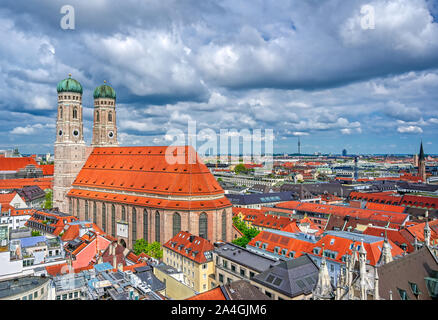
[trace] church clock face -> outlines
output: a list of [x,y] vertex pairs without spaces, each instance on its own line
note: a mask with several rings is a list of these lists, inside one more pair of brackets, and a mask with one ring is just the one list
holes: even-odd
[[111,130],[108,134],[109,138],[111,138],[111,140],[114,136],[113,130],[112,132]]

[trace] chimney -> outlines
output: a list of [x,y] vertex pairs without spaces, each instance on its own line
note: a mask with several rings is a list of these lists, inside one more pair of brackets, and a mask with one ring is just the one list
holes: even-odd
[[116,269],[117,269],[117,256],[115,255],[113,255],[113,268]]

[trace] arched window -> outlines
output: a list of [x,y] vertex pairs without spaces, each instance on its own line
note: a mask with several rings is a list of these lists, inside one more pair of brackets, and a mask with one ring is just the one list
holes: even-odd
[[80,214],[79,210],[80,212],[79,207],[79,199],[77,199],[76,204],[76,215],[79,219],[79,212]]
[[112,114],[110,111],[108,114],[108,121],[111,122],[112,122]]
[[134,242],[137,238],[137,228],[136,223],[137,221],[136,210],[134,207],[132,210],[132,241]]
[[125,221],[126,221],[126,213],[125,208],[126,207],[122,206],[122,220]]
[[87,221],[89,219],[88,212],[88,200],[85,200],[85,220]]
[[113,203],[111,206],[111,231],[113,236],[115,237],[116,235],[116,222],[115,224],[116,218],[115,206]]
[[173,216],[173,237],[181,231],[181,217],[179,213],[175,212]]
[[97,223],[97,209],[96,202],[93,202],[93,223]]
[[157,211],[156,210],[155,217],[155,241],[160,242],[160,213]]
[[96,111],[96,121],[99,122],[100,120],[99,111]]
[[222,240],[225,241],[226,241],[226,213],[225,209],[222,213]]
[[69,202],[69,214],[72,215],[73,209],[72,211],[73,207],[72,209],[73,202],[72,204],[72,200],[70,197]]
[[207,239],[207,231],[208,229],[207,214],[204,212],[200,214],[199,219],[199,236],[204,238]]
[[77,119],[78,117],[78,111],[76,107],[74,107],[73,110],[73,119]]
[[102,203],[102,228],[105,233],[106,231],[106,207],[105,203]]
[[63,117],[63,109],[64,108],[60,107],[60,119],[64,118]]
[[148,240],[148,214],[146,209],[144,209],[143,214],[143,240],[144,238],[147,242]]

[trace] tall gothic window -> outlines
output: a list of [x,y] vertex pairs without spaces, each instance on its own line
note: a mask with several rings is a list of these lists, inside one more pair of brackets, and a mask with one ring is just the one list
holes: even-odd
[[156,210],[155,217],[155,241],[160,242],[160,213],[157,211]]
[[199,236],[204,238],[207,239],[207,233],[208,227],[207,218],[207,214],[204,212],[200,214],[199,219]]
[[174,213],[173,218],[173,237],[181,231],[181,217],[179,213]]
[[74,107],[73,110],[73,119],[77,119],[78,117],[78,111],[76,107]]
[[125,221],[126,221],[126,213],[125,208],[126,207],[122,206],[122,220]]
[[226,241],[226,213],[225,209],[222,213],[222,240],[225,241]]
[[73,207],[72,209],[73,202],[72,204],[72,199],[69,199],[69,214],[72,215],[73,209],[72,211]]
[[89,219],[88,212],[88,200],[85,200],[85,220],[87,221]]
[[148,214],[146,209],[144,209],[143,214],[143,240],[144,238],[147,242],[148,240]]
[[116,225],[115,221],[116,219],[115,206],[116,205],[112,204],[111,209],[111,231],[113,236],[115,237],[116,235]]
[[80,207],[79,206],[79,199],[77,199],[76,202],[76,215],[79,219],[80,208],[79,210]]
[[97,223],[97,209],[96,202],[93,202],[93,223]]
[[63,109],[64,108],[60,107],[60,119],[64,118],[63,117]]
[[137,227],[136,225],[137,221],[136,210],[134,207],[132,210],[132,241],[135,241],[137,238]]
[[106,207],[105,203],[102,203],[102,228],[105,233],[106,231]]
[[112,122],[112,114],[110,111],[108,114],[108,121],[111,122]]
[[96,111],[96,121],[99,122],[100,120],[99,111]]

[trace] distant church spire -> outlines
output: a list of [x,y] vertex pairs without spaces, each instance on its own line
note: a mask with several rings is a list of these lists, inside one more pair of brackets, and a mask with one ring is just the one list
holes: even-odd
[[426,177],[426,169],[425,156],[424,154],[422,141],[421,141],[419,157],[418,162],[418,176],[421,178],[423,183],[425,183],[427,182]]

